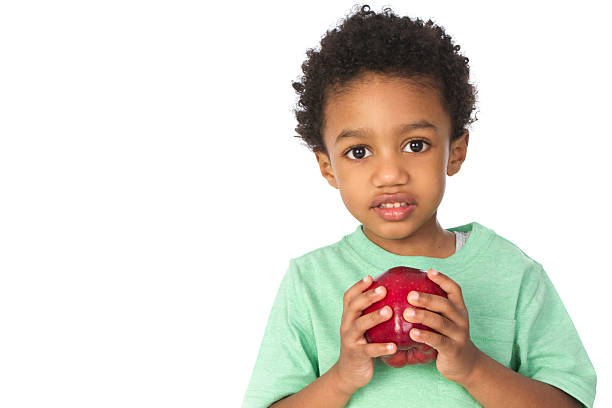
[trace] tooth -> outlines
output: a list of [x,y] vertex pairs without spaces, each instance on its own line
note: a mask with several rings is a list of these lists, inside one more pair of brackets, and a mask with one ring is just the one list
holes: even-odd
[[399,202],[397,203],[384,203],[379,205],[380,208],[390,208],[405,207],[409,205],[408,203],[404,202]]

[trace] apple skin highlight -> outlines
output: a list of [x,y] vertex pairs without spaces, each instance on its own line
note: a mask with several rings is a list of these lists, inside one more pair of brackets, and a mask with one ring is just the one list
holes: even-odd
[[376,311],[387,305],[391,308],[393,313],[391,318],[371,328],[365,332],[365,338],[370,343],[385,343],[392,342],[397,345],[397,351],[394,355],[380,357],[381,361],[390,366],[397,368],[417,364],[426,364],[436,359],[438,351],[424,343],[414,341],[409,335],[409,331],[413,328],[436,332],[427,326],[417,323],[408,322],[402,317],[405,308],[423,309],[423,308],[411,305],[407,300],[408,292],[415,291],[447,297],[447,293],[434,282],[429,279],[425,270],[402,266],[398,266],[389,269],[373,279],[368,291],[380,286],[386,287],[387,293],[383,299],[371,305],[363,311],[363,315]]

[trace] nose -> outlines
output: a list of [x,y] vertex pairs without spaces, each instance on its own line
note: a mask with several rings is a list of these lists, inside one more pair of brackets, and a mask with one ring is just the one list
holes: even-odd
[[390,155],[379,156],[379,160],[375,163],[375,167],[372,176],[372,182],[374,186],[379,187],[389,186],[401,184],[405,184],[408,182],[409,178],[408,172],[406,168],[406,162],[398,155],[388,154]]

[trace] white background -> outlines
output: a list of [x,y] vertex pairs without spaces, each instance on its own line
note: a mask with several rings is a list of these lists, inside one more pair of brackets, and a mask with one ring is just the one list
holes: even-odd
[[[350,11],[353,1],[266,2],[124,1],[1,2],[0,11],[0,405],[4,407],[239,407],[251,374],[272,302],[290,259],[336,241],[356,228],[357,222],[344,207],[339,194],[321,177],[313,154],[294,136],[296,96],[290,82],[298,78],[307,48],[316,47],[322,36]],[[472,128],[467,159],[459,175],[449,178],[438,218],[445,229],[477,220],[511,241],[544,266],[566,306],[599,376],[596,408],[612,406],[609,342],[610,206],[609,190],[611,63],[608,18],[602,2],[399,2],[370,4],[376,12],[388,4],[398,14],[431,19],[443,26],[470,60],[472,78],[479,90],[479,119]]]

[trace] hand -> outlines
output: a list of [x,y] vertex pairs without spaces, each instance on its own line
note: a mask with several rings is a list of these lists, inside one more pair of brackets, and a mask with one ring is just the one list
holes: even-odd
[[382,355],[390,355],[395,353],[397,348],[394,343],[368,343],[363,334],[370,328],[391,318],[392,314],[391,308],[387,306],[375,312],[362,315],[363,310],[372,304],[386,297],[386,288],[381,286],[382,290],[378,292],[371,290],[364,292],[372,283],[372,277],[368,275],[348,289],[344,294],[343,311],[340,328],[341,344],[339,359],[335,366],[339,385],[345,393],[352,394],[362,387],[369,383],[373,375],[374,367],[373,359]]
[[[408,294],[408,302],[415,306],[421,307],[425,309],[418,309],[408,308],[404,310],[403,316],[406,321],[425,325],[438,332],[412,329],[409,334],[413,340],[427,344],[438,351],[436,362],[437,369],[446,378],[460,384],[468,378],[473,371],[482,352],[472,343],[469,333],[469,322],[467,309],[464,302],[460,286],[447,276],[430,268],[428,272],[429,279],[438,284],[447,294],[448,298],[436,295],[413,291]],[[411,310],[414,314],[410,315]]]

